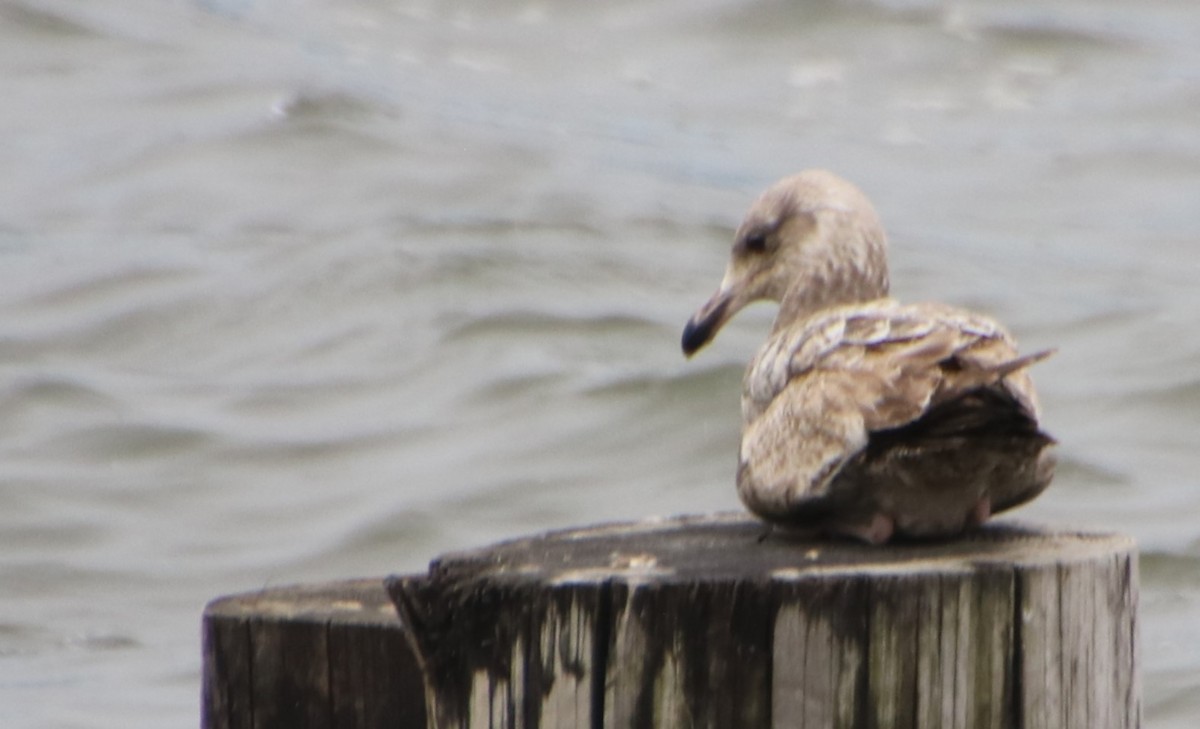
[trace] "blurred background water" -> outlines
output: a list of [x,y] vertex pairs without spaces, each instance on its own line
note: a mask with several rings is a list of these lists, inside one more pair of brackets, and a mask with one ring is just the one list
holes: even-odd
[[741,370],[770,325],[770,306],[748,311],[691,363],[679,354],[679,331],[720,279],[733,227],[764,185],[805,167],[826,166],[857,182],[874,200],[892,236],[894,294],[976,307],[1004,319],[1028,350],[1057,345],[1059,355],[1036,369],[1049,429],[1063,442],[1056,484],[1019,519],[1129,531],[1143,545],[1142,650],[1148,727],[1194,727],[1200,712],[1200,442],[1200,6],[1189,0],[1009,2],[709,0],[586,3],[566,1],[0,0],[0,725],[7,727],[194,727],[198,718],[200,609],[210,597],[269,585],[417,570],[438,553],[532,531],[604,520],[738,508],[733,486]]

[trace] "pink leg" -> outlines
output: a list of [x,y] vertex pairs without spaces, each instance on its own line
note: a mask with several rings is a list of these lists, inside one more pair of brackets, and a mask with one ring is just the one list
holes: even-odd
[[866,524],[845,524],[839,525],[832,530],[837,533],[855,538],[872,545],[881,545],[890,540],[895,530],[895,521],[890,517],[881,513],[876,513]]

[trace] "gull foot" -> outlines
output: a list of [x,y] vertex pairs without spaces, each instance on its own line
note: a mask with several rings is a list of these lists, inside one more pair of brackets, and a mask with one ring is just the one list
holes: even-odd
[[876,513],[871,517],[870,521],[864,524],[847,524],[839,525],[834,531],[839,534],[855,538],[866,543],[877,546],[889,542],[895,531],[895,521],[891,517],[881,513]]

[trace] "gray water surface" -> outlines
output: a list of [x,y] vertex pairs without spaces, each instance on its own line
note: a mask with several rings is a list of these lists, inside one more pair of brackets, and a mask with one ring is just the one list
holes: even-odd
[[269,585],[419,570],[436,554],[527,532],[605,520],[738,508],[733,487],[741,371],[770,326],[770,306],[747,311],[691,362],[678,352],[681,326],[718,284],[733,228],[758,191],[782,175],[821,165],[856,181],[873,198],[892,236],[894,294],[975,307],[1005,320],[1028,351],[1055,345],[1059,354],[1035,369],[1049,428],[1062,442],[1058,480],[1020,519],[1128,531],[1143,545],[1142,651],[1148,727],[1193,727],[1200,713],[1200,417],[1200,7],[1190,0],[1010,2],[668,0],[664,2],[285,2],[281,0],[0,0],[0,703],[4,727],[195,727],[199,710],[199,613],[208,598]]

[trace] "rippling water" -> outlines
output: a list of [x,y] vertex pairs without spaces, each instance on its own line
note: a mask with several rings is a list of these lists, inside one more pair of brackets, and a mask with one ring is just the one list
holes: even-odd
[[436,553],[526,532],[600,520],[737,508],[732,485],[741,369],[769,326],[769,307],[748,312],[692,363],[678,353],[681,325],[718,283],[733,225],[762,186],[806,166],[827,166],[858,182],[874,200],[892,234],[895,294],[978,307],[1006,320],[1029,349],[1058,345],[1060,354],[1037,370],[1049,428],[1062,440],[1063,465],[1053,489],[1020,514],[1024,519],[1126,530],[1143,544],[1143,675],[1149,727],[1193,727],[1200,705],[1200,496],[1196,442],[1200,374],[1200,8],[1190,1],[1005,3],[913,1],[576,3],[526,1],[289,3],[273,0],[88,3],[75,0],[4,0],[0,5],[0,170],[0,590],[0,723],[7,727],[150,727],[196,725],[199,685],[199,612],[207,598],[260,586],[420,569]]

